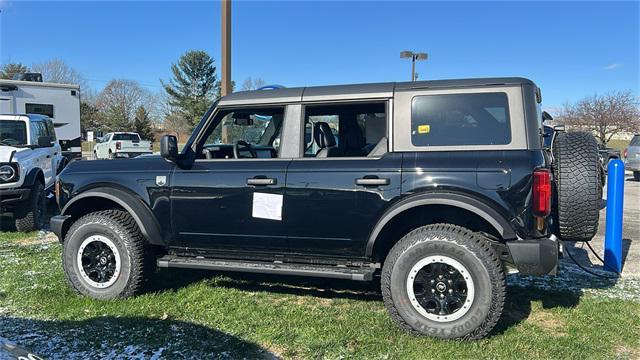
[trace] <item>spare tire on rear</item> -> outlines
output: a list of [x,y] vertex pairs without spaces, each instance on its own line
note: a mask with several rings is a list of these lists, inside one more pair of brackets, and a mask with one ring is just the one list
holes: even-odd
[[553,144],[553,171],[555,179],[556,193],[554,199],[554,222],[555,232],[562,240],[573,241],[589,241],[595,236],[598,227],[602,190],[598,148],[596,140],[591,134],[583,132],[557,132]]

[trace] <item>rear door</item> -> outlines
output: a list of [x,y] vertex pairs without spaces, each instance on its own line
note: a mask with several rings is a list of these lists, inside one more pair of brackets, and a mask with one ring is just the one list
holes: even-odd
[[[304,155],[292,161],[288,168],[283,215],[291,250],[294,253],[332,257],[363,257],[369,234],[380,217],[392,202],[400,195],[401,181],[401,155],[387,152],[387,103],[383,102],[340,104],[317,104],[305,106],[305,147]],[[327,123],[331,129],[337,145],[328,151],[322,151],[322,141],[312,141],[316,123]],[[328,157],[321,157],[323,153],[328,153]]]

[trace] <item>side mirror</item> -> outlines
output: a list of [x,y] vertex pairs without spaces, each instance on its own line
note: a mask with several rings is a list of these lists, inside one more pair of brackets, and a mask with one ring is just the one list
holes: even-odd
[[50,136],[42,136],[38,137],[38,147],[42,147],[43,148],[52,146],[53,138]]
[[175,160],[178,156],[178,151],[177,138],[172,135],[165,135],[161,138],[160,145],[160,153],[162,157],[166,159],[171,161]]
[[543,121],[549,121],[553,120],[553,118],[548,112],[544,111],[542,113],[542,117]]

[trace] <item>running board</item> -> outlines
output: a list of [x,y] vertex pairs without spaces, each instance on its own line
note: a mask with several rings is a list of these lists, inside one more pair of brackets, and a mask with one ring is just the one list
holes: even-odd
[[157,266],[163,268],[182,268],[242,272],[270,274],[290,275],[316,277],[356,280],[357,281],[367,281],[372,280],[375,268],[366,266],[360,267],[323,266],[315,265],[268,262],[244,262],[216,259],[196,257],[180,257],[171,255],[167,255],[157,260]]

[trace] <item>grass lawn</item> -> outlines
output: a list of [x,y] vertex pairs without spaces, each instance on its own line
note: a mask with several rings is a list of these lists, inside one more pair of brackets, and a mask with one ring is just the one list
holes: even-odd
[[444,341],[407,335],[398,329],[387,314],[376,285],[343,281],[175,270],[158,272],[146,294],[131,299],[110,301],[96,301],[76,295],[66,283],[60,264],[60,246],[52,236],[41,233],[21,234],[6,232],[0,234],[0,336],[47,358],[152,358],[156,356],[171,358],[332,358],[402,359],[445,358],[640,358],[640,281],[632,279],[621,281],[595,280],[565,265],[559,278],[510,278],[505,312],[497,327],[487,340],[472,342]]

